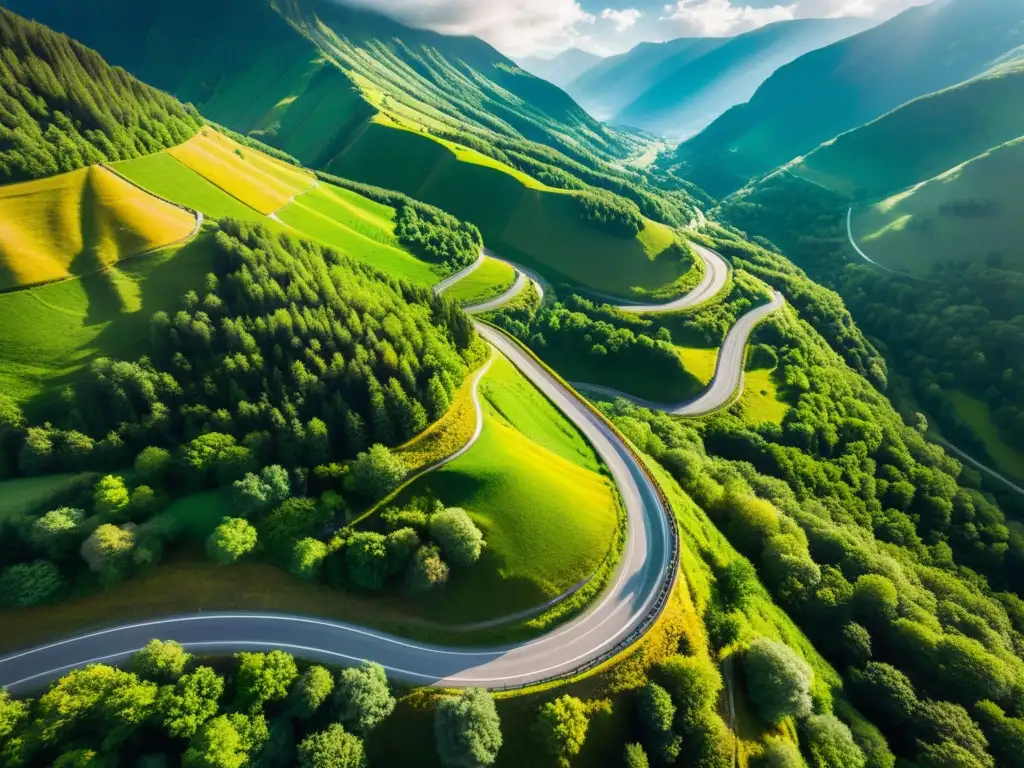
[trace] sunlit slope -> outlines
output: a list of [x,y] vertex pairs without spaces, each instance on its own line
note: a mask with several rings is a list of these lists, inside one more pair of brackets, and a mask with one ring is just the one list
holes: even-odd
[[478,226],[489,246],[513,259],[524,259],[551,275],[604,292],[626,296],[643,294],[666,288],[689,270],[690,262],[679,258],[672,248],[676,235],[667,227],[647,220],[639,237],[626,239],[611,235],[584,220],[572,195],[549,187],[488,157],[409,130],[373,121],[329,166],[329,170],[342,176],[400,191],[442,208]]
[[853,220],[853,231],[858,244],[871,258],[893,269],[927,273],[950,262],[974,262],[1019,269],[1024,267],[1024,257],[1019,244],[1024,241],[1024,198],[1021,194],[1021,181],[1024,177],[1024,137],[999,147],[945,173],[872,206],[856,211]]
[[414,611],[435,622],[458,623],[486,620],[537,607],[589,578],[611,550],[617,523],[617,499],[612,481],[600,473],[600,461],[575,427],[503,357],[497,357],[481,383],[485,422],[479,439],[466,454],[440,470],[422,477],[405,493],[409,496],[435,495],[447,505],[465,508],[484,532],[487,544],[481,560],[471,572],[455,572],[444,590],[417,597]]
[[0,188],[0,289],[7,289],[90,273],[116,263],[121,259],[167,245],[188,237],[195,229],[195,219],[190,213],[144,192],[105,168],[94,166],[58,176]]
[[871,198],[892,193],[931,178],[965,161],[1024,134],[1024,61],[1017,59],[998,66],[980,77],[912,101],[870,123],[836,137],[791,166],[790,170],[797,175],[854,198]]
[[148,352],[151,316],[158,311],[176,309],[181,296],[191,290],[202,290],[204,277],[210,270],[209,233],[203,233],[183,246],[168,248],[128,260],[112,268],[75,279],[0,294],[0,391],[29,407],[35,414],[38,396],[54,397],[92,360],[99,356],[117,359],[134,359]]
[[175,158],[235,198],[262,213],[269,214],[289,204],[295,196],[309,190],[315,182],[311,173],[244,146],[210,128],[205,128],[192,139],[167,151]]
[[[429,285],[439,280],[433,266],[415,257],[401,247],[395,233],[395,210],[349,191],[315,180],[304,171],[278,161],[254,149],[243,147],[241,158],[232,151],[224,163],[203,166],[210,177],[206,178],[170,153],[162,153],[118,164],[117,169],[142,187],[170,200],[200,211],[211,218],[231,217],[260,224],[274,231],[315,239],[393,275]],[[271,204],[289,190],[305,184],[305,191],[298,191],[293,200],[283,199],[284,205],[274,209],[272,218],[228,193],[227,189],[237,189],[246,182],[250,185],[238,192],[249,200]],[[218,158],[219,142],[209,154],[200,147],[196,154]],[[226,138],[212,132],[212,137]]]

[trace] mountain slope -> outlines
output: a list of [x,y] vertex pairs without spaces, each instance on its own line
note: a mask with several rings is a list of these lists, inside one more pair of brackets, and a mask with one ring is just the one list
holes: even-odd
[[869,198],[889,194],[937,175],[993,148],[1024,134],[1024,58],[1002,64],[978,77],[944,90],[918,98],[875,120],[830,140],[787,168],[796,175],[854,198]]
[[677,153],[683,175],[715,194],[724,195],[742,186],[747,180],[797,157],[830,138],[870,120],[918,96],[945,88],[988,70],[998,58],[1024,42],[1024,4],[1002,0],[938,0],[933,4],[912,8],[884,24],[804,56],[779,70],[760,87],[750,102],[733,108],[697,136],[681,145]]
[[659,78],[656,74],[661,66],[667,62],[674,68],[682,67],[688,62],[696,60],[728,42],[728,38],[709,38],[680,38],[661,43],[641,43],[625,53],[606,58],[566,86],[566,91],[591,114],[602,120],[610,120],[634,100]]
[[535,57],[528,57],[518,62],[523,69],[532,74],[564,89],[570,83],[582,75],[588,70],[602,61],[602,57],[577,48],[571,48],[550,59]]
[[95,51],[0,7],[0,98],[0,183],[37,178],[75,170],[92,163],[137,157],[187,140],[201,122],[196,114],[171,98],[107,64]]
[[809,52],[866,29],[872,22],[859,18],[803,19],[770,24],[728,40],[694,60],[685,52],[680,62],[675,56],[663,62],[651,73],[649,86],[613,118],[614,123],[632,126],[673,138],[686,138],[700,131],[730,107],[747,101],[761,84],[778,68]]
[[[391,110],[423,128],[444,131],[467,131],[523,138],[572,152],[578,150],[609,157],[623,153],[614,136],[553,85],[528,74],[484,42],[475,38],[447,36],[407,27],[374,13],[343,7],[330,0],[286,0],[282,2],[231,0],[211,4],[196,0],[157,0],[141,5],[125,0],[98,0],[87,8],[70,0],[13,0],[9,5],[96,48],[113,63],[195,105],[209,117],[236,130],[255,135],[294,154],[307,165],[324,165],[378,110]],[[182,62],[181,50],[203,51]]]

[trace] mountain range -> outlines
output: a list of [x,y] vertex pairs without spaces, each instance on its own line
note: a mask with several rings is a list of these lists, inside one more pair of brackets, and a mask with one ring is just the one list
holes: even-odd
[[602,57],[578,48],[572,47],[551,58],[546,58],[535,56],[523,58],[518,63],[525,70],[564,89],[572,82],[602,61]]
[[747,101],[755,91],[775,70],[810,51],[827,45],[871,26],[870,20],[852,17],[837,19],[809,19],[779,22],[733,37],[682,38],[663,43],[644,43],[621,55],[604,60],[567,85],[566,90],[585,108],[598,118],[676,139],[687,138],[698,132],[732,106]]
[[816,146],[842,133],[874,119],[912,99],[951,86],[983,73],[1024,42],[1024,25],[1020,3],[1003,0],[939,0],[929,5],[914,7],[883,24],[800,57],[768,78],[747,103],[735,106],[677,149],[676,159],[685,176],[719,197],[736,190],[752,179],[813,150]]

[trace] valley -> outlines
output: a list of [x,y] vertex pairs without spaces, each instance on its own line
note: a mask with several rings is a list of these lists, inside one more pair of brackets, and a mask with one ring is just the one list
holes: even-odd
[[[1018,764],[1024,723],[1024,560],[1019,248],[1020,10],[997,0],[937,0],[888,16],[792,19],[640,45],[611,57],[569,47],[559,56],[509,58],[482,38],[409,14],[331,0],[165,2],[10,0],[0,12],[0,658],[0,764],[13,766],[185,768],[435,766],[787,768],[994,768]],[[580,12],[595,35],[645,29],[650,19]]]

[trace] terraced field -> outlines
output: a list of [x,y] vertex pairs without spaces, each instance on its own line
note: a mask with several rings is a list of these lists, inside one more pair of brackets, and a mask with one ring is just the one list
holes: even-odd
[[103,167],[95,166],[50,178],[0,187],[0,291],[62,279],[75,275],[86,275],[113,265],[122,259],[159,248],[187,238],[195,228],[195,218],[188,212],[147,194]]

